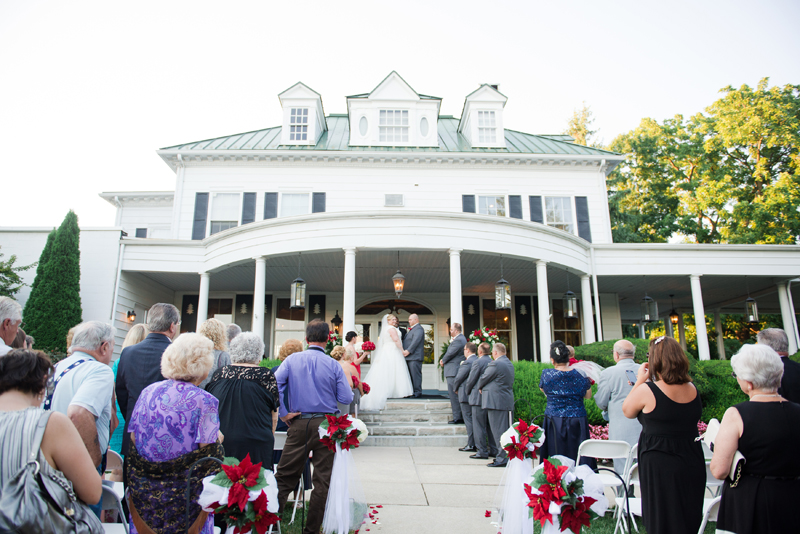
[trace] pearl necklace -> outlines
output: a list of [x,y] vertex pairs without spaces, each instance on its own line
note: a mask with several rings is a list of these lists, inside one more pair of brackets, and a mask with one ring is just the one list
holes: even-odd
[[757,394],[751,396],[750,399],[751,400],[756,397],[780,397],[780,395],[778,394]]

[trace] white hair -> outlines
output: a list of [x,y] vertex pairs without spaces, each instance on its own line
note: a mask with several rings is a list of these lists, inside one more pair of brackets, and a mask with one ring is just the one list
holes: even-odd
[[629,341],[622,339],[614,343],[613,349],[620,357],[627,358],[633,358],[635,354],[636,347]]
[[259,336],[252,332],[243,332],[234,338],[230,346],[230,354],[232,363],[245,363],[256,364],[260,362],[264,353],[265,345]]
[[229,344],[236,336],[242,333],[242,329],[238,324],[232,323],[227,326],[227,335]]
[[752,383],[755,389],[771,391],[777,390],[780,385],[784,369],[780,356],[769,346],[759,344],[755,345],[747,344],[741,347],[740,351],[731,358],[731,366],[737,377]]
[[22,308],[20,304],[10,297],[1,296],[0,299],[0,325],[7,319],[9,319],[13,322],[22,321]]
[[166,378],[180,381],[191,382],[208,374],[214,362],[213,342],[201,334],[187,333],[179,336],[164,352],[161,359],[161,374]]
[[783,329],[775,328],[768,328],[757,333],[757,340],[758,344],[762,344],[770,347],[777,352],[788,352],[788,337],[786,333]]
[[107,342],[111,345],[114,341],[116,332],[116,328],[108,324],[98,321],[89,321],[81,323],[77,326],[73,336],[70,351],[81,350],[81,349],[92,352],[99,350],[102,344]]

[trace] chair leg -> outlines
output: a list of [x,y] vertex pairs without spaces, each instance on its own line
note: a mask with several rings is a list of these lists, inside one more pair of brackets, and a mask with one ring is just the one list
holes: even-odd
[[295,494],[295,500],[292,513],[291,519],[289,524],[293,524],[295,519],[297,508],[302,505],[301,502],[301,494],[304,498],[304,478],[302,473],[299,480],[299,490]]

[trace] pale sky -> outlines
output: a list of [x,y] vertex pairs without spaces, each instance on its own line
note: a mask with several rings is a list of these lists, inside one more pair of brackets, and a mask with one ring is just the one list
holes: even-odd
[[460,115],[464,97],[483,83],[497,83],[509,99],[504,115],[505,127],[530,133],[561,133],[573,111],[585,101],[592,109],[603,142],[636,127],[644,116],[662,120],[676,114],[693,115],[711,104],[724,86],[756,85],[763,76],[773,85],[800,84],[800,3],[795,0],[653,1],[450,1],[340,2],[309,0],[301,2],[103,1],[0,0],[0,183],[3,187],[0,226],[57,226],[70,208],[77,212],[81,226],[113,226],[115,209],[97,196],[101,191],[174,190],[175,175],[154,152],[161,147],[280,125],[281,110],[277,94],[300,80],[321,94],[326,114],[346,112],[345,95],[369,91],[394,69],[418,92],[443,97],[442,114]]

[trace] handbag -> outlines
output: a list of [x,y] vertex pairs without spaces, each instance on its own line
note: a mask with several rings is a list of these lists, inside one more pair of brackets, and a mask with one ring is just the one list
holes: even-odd
[[44,473],[40,464],[40,447],[47,423],[51,412],[43,412],[36,427],[31,451],[20,470],[0,488],[0,533],[31,533],[56,534],[68,533],[87,534],[99,534],[103,532],[103,527],[98,518],[87,505],[79,501],[73,490],[72,485],[61,473],[51,469]]
[[[743,467],[746,462],[745,458],[741,452],[737,450],[734,455],[731,464],[728,476],[732,483],[730,487],[736,487],[740,478]],[[714,451],[714,443],[721,423],[715,418],[714,418],[709,421],[703,440],[712,452]]]

